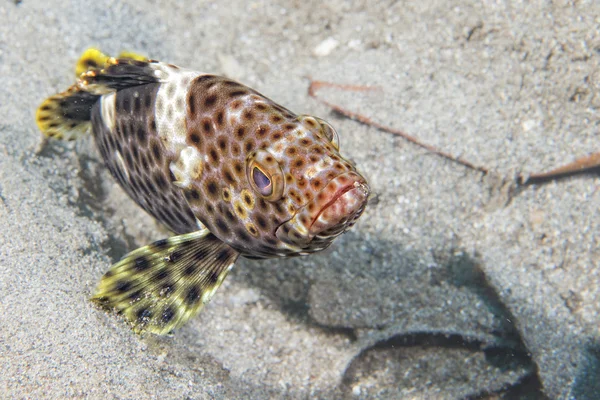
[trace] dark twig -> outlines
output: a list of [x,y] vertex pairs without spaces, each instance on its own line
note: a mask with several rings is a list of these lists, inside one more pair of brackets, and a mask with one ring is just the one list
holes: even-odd
[[[432,153],[469,168],[483,173],[488,175],[489,169],[474,164],[464,159],[448,153],[428,144],[422,142],[417,138],[397,129],[386,126],[375,121],[359,113],[351,111],[321,98],[315,93],[320,89],[326,87],[334,88],[351,91],[371,91],[380,89],[367,86],[342,84],[338,84],[322,81],[312,80],[309,76],[310,84],[308,91],[309,95],[326,105],[339,114],[363,124],[371,126],[383,131],[399,136],[408,141]],[[527,186],[535,184],[542,184],[557,180],[579,175],[592,174],[600,175],[600,152],[584,157],[580,158],[573,162],[562,166],[547,172],[527,175],[517,175],[515,184],[522,186]]]
[[357,91],[367,91],[378,90],[373,88],[365,86],[349,85],[340,85],[328,82],[320,81],[315,81],[309,78],[310,82],[308,93],[312,97],[331,108],[336,112],[346,117],[367,125],[372,126],[380,130],[399,136],[408,141],[432,153],[469,168],[487,174],[489,169],[474,164],[462,158],[454,156],[435,147],[420,141],[415,137],[397,129],[392,128],[379,123],[361,114],[349,110],[320,98],[316,93],[320,89],[324,87],[332,87],[344,90]]
[[541,184],[573,176],[587,174],[596,174],[600,175],[600,152],[598,152],[578,159],[571,163],[562,166],[547,172],[532,174],[528,176],[518,176],[518,184],[525,186],[535,184]]

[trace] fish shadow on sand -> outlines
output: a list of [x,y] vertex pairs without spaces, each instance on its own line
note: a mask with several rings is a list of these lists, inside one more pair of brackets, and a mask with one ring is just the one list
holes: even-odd
[[[514,324],[515,320],[485,276],[476,255],[471,255],[455,247],[442,244],[429,255],[404,249],[401,243],[382,239],[367,242],[359,230],[353,230],[343,235],[324,253],[302,258],[243,262],[234,274],[236,281],[255,287],[285,314],[300,323],[320,328],[324,333],[348,335],[357,353],[347,366],[340,390],[349,395],[357,384],[374,379],[401,395],[402,380],[409,387],[425,387],[434,379],[433,385],[443,391],[454,390],[457,398],[470,398],[489,393],[527,394],[543,398],[536,368]],[[406,370],[417,368],[420,372],[415,376],[400,377]],[[481,370],[491,372],[486,378],[475,372]],[[465,360],[471,358],[477,361],[466,365]]]

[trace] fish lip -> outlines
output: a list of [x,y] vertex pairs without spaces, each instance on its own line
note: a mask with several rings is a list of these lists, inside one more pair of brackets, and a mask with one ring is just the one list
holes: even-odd
[[[276,235],[281,241],[306,249],[315,236],[320,237],[322,233],[339,225],[341,229],[327,232],[323,238],[333,238],[349,228],[360,215],[365,208],[370,190],[365,178],[356,171],[348,171],[333,178],[317,194],[312,200],[302,206],[291,219],[285,222],[277,228]],[[320,220],[324,213],[328,213],[325,219]],[[337,209],[331,207],[338,207]]]
[[[370,190],[364,177],[355,171],[349,171],[334,178],[325,186],[336,185],[345,180],[349,181],[341,185],[331,197],[325,203],[320,206],[318,212],[311,217],[310,222],[306,227],[310,237],[316,235],[322,231],[322,227],[315,231],[315,225],[321,216],[333,206],[337,204],[346,196],[349,204],[346,204],[349,208],[342,216],[355,218],[355,215],[364,209],[364,205],[367,201]],[[308,210],[308,202],[299,212],[310,214]],[[315,204],[318,204],[318,195],[311,201]],[[340,222],[341,219],[331,222],[332,226]],[[325,188],[318,193],[325,193]]]
[[[345,186],[338,190],[331,200],[330,200],[320,208],[319,212],[314,216],[308,228],[309,232],[313,233],[312,228],[315,223],[324,212],[330,207],[334,204],[343,196],[347,193],[353,190],[362,190],[368,194],[368,188],[363,188],[366,186],[366,182],[354,181],[354,182]],[[334,180],[340,177],[338,175]],[[343,174],[342,176],[348,174]]]

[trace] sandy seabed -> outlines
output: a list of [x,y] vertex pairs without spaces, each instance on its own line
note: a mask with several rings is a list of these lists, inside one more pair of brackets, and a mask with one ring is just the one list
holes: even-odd
[[[593,1],[564,2],[436,1],[405,2],[361,1],[231,1],[25,1],[0,3],[0,294],[0,391],[6,398],[263,398],[452,399],[465,398],[600,399],[600,347],[598,323],[600,284],[599,177],[591,175],[533,186],[514,192],[507,189],[513,176],[549,170],[600,149],[600,3]],[[169,235],[126,196],[103,167],[91,138],[68,144],[53,142],[37,153],[40,136],[32,116],[40,100],[71,85],[77,56],[92,44],[114,54],[125,48],[192,69],[223,74],[244,82],[293,111],[325,117],[338,129],[343,153],[357,163],[368,177],[375,195],[360,222],[323,254],[298,259],[257,262],[241,260],[209,306],[197,318],[169,337],[135,336],[120,319],[95,308],[87,300],[104,270],[128,251]],[[379,90],[361,93],[330,89],[320,92],[326,100],[360,112],[492,171],[486,175],[448,161],[392,135],[342,117],[307,95],[308,77],[341,83],[371,85]]]

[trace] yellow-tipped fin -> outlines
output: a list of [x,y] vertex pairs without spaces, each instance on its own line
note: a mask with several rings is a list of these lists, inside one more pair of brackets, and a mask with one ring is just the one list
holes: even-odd
[[99,50],[95,48],[88,48],[84,52],[79,59],[76,64],[75,71],[77,77],[86,72],[92,70],[98,70],[104,68],[106,64],[110,57],[103,53]]
[[50,137],[58,139],[74,140],[88,132],[90,127],[90,120],[91,108],[97,100],[98,96],[82,91],[75,85],[64,92],[52,96],[43,101],[36,111],[36,122],[39,129],[46,137]]
[[112,58],[95,48],[89,48],[82,55],[76,65],[77,83],[65,91],[48,98],[38,107],[36,114],[36,122],[41,132],[47,137],[69,140],[74,140],[86,133],[90,130],[91,109],[101,95],[116,91],[128,87],[153,82],[157,80],[148,67],[147,58],[136,53],[130,52],[122,52],[119,59]]
[[103,277],[92,300],[108,310],[115,309],[124,316],[133,326],[134,331],[139,332],[147,331],[157,334],[165,334],[182,325],[193,316],[209,301],[228,273],[239,254],[214,236],[206,229],[161,240],[131,252],[120,261],[111,267]]
[[127,51],[123,51],[119,54],[118,58],[121,59],[129,59],[139,61],[149,61],[149,60],[146,56],[133,52]]
[[[81,56],[76,64],[75,71],[77,77],[80,77],[84,73],[89,71],[100,70],[114,63],[114,58],[111,57],[105,54],[96,48],[87,48]],[[126,59],[140,61],[148,61],[148,58],[138,53],[128,51],[124,51],[119,54],[118,59]]]

